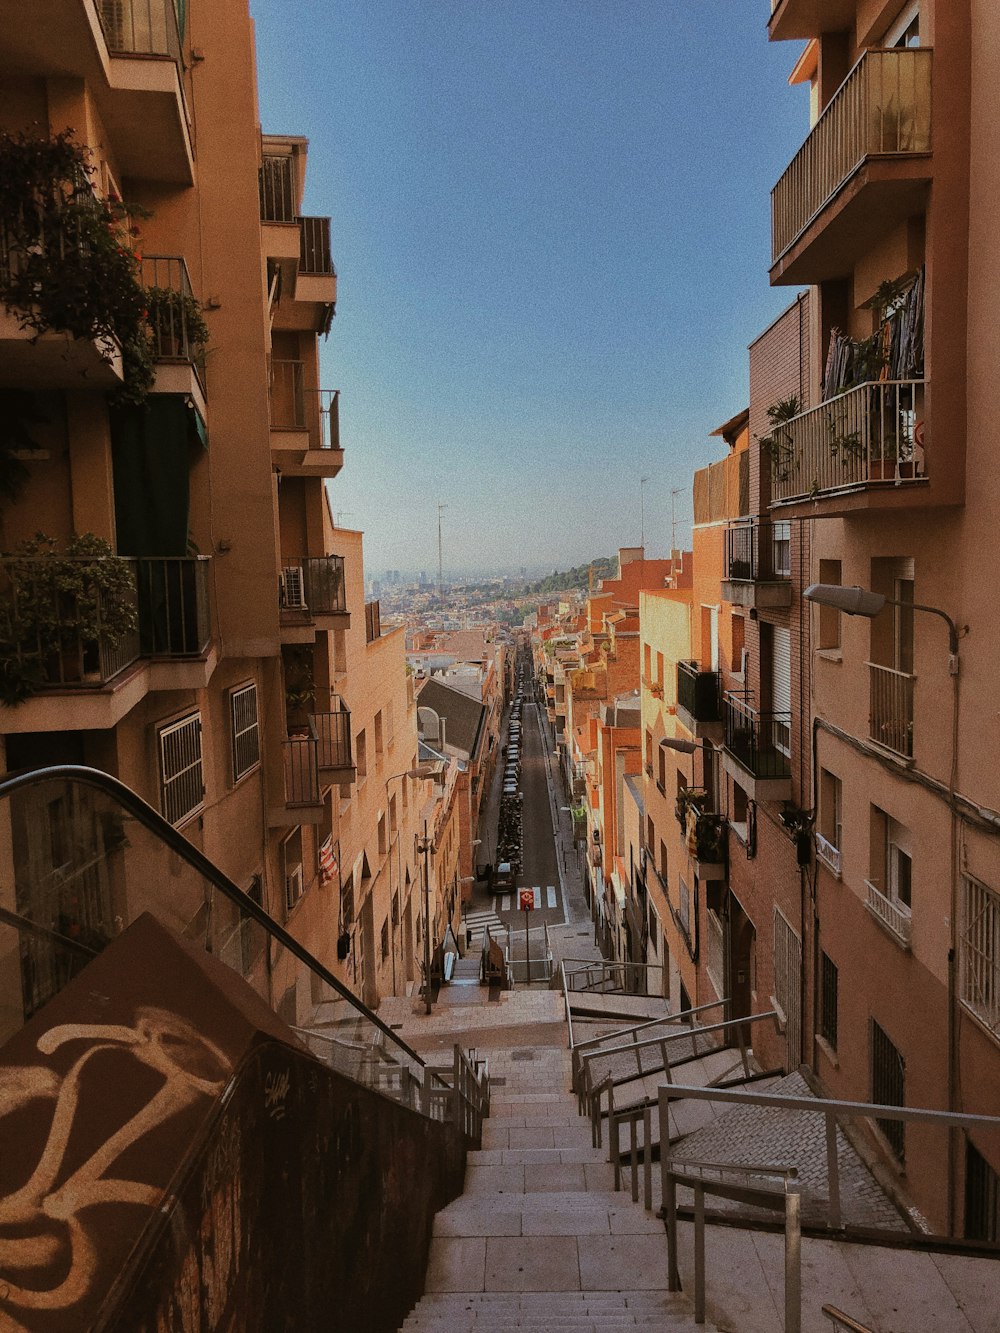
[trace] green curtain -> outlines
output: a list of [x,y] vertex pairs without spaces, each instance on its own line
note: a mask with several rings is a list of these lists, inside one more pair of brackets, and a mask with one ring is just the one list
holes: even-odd
[[141,407],[115,408],[110,415],[118,554],[142,556],[184,556],[188,554],[189,518],[189,474],[194,453],[205,444],[204,423],[188,399],[178,395],[154,395]]

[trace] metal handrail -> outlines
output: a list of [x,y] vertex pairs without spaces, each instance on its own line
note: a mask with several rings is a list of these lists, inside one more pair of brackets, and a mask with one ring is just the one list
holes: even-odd
[[638,1034],[656,1027],[667,1026],[681,1026],[686,1024],[689,1031],[694,1025],[694,1016],[718,1008],[726,1009],[728,1001],[722,1000],[672,1014],[668,1014],[642,1023],[590,1038],[573,1046],[571,1040],[572,1060],[572,1084],[576,1087],[583,1068],[583,1052],[590,1052],[603,1047],[609,1042],[619,1041],[624,1038],[632,1038],[624,1043],[626,1048],[635,1044]]
[[868,1326],[862,1324],[834,1306],[829,1304],[823,1304],[821,1311],[831,1322],[834,1327],[845,1330],[849,1333],[876,1333]]
[[348,1003],[419,1067],[426,1069],[426,1062],[384,1022],[291,935],[276,922],[193,844],[145,801],[120,780],[102,771],[81,765],[64,764],[6,775],[0,782],[0,802],[19,791],[51,781],[73,781],[92,787],[111,796],[154,836],[210,883],[245,916],[249,917],[280,945]]

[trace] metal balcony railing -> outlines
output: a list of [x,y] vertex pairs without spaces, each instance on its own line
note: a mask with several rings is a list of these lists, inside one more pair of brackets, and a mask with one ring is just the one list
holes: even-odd
[[311,715],[311,721],[318,740],[318,762],[320,769],[343,769],[352,767],[351,716],[350,712],[338,698],[336,709]]
[[290,154],[264,153],[259,178],[260,214],[262,222],[290,223],[296,220],[296,197],[294,159]]
[[865,53],[831,99],[804,144],[772,191],[772,255],[777,261],[867,157],[925,155],[931,151],[931,90],[932,52],[929,48],[871,50]]
[[721,676],[718,671],[703,671],[698,662],[691,660],[677,662],[677,701],[696,721],[709,722],[721,720],[721,695],[720,690]]
[[[135,629],[119,634],[105,628],[106,621],[118,619],[108,601],[108,593],[100,589],[100,558],[43,555],[0,558],[0,584],[10,613],[1,620],[0,655],[21,664],[35,663],[40,685],[58,687],[81,684],[104,685],[140,657],[139,630]],[[137,607],[136,562],[126,557],[113,557],[127,571],[125,595],[134,611]],[[78,593],[61,587],[56,562],[76,571],[71,581]],[[80,596],[87,598],[86,622],[97,630],[92,636],[81,628]],[[92,570],[95,577],[91,587],[87,572]]]
[[731,525],[726,530],[725,576],[730,581],[770,582],[790,579],[791,574],[790,523],[750,518]]
[[873,882],[865,879],[866,897],[866,905],[869,911],[880,920],[905,948],[910,949],[912,930],[912,919],[909,909],[887,895]]
[[880,745],[906,758],[913,757],[913,697],[915,676],[881,665],[868,662],[870,678],[870,704],[869,737]]
[[272,429],[303,430],[308,428],[315,439],[310,439],[310,447],[321,449],[340,449],[339,412],[339,390],[310,389],[305,387],[305,363],[300,360],[271,360],[269,387],[270,423]]
[[319,805],[321,798],[319,772],[319,745],[317,736],[310,725],[309,735],[290,736],[282,742],[284,764],[285,800],[287,807]]
[[861,384],[773,428],[766,447],[770,456],[771,502],[803,498],[877,482],[893,483],[926,475],[928,439],[924,417],[925,381],[883,381]]
[[205,344],[199,304],[194,295],[185,259],[179,256],[143,255],[141,262],[140,281],[146,290],[148,306],[148,322],[152,335],[154,359],[172,361],[182,360],[191,363],[203,378]]
[[790,775],[789,745],[791,720],[791,712],[773,713],[761,713],[749,703],[749,696],[728,692],[724,698],[725,748],[741,766],[758,778],[784,778]]
[[366,642],[372,642],[381,636],[380,611],[380,604],[378,600],[366,602],[365,607]]
[[207,649],[211,636],[208,580],[210,556],[189,557],[140,557],[136,560],[138,589],[140,638],[143,655],[159,658],[198,656]]
[[99,0],[99,16],[108,48],[113,54],[165,56],[179,62],[181,51],[179,22],[175,0]]
[[282,611],[307,613],[311,615],[345,613],[347,608],[344,558],[335,554],[321,557],[301,557],[297,563],[284,565],[279,583],[279,606]]
[[300,228],[300,253],[299,268],[301,273],[308,275],[336,275],[336,270],[332,260],[330,240],[330,218],[317,216],[301,216],[297,218]]

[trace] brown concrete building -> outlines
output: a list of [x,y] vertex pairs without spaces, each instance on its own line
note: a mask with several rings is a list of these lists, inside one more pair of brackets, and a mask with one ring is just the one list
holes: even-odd
[[[77,1],[44,5],[29,24],[13,11],[4,25],[2,141],[6,178],[24,180],[25,198],[2,218],[0,385],[17,448],[4,444],[2,624],[6,703],[0,723],[5,769],[75,761],[119,776],[372,1002],[414,975],[402,871],[389,881],[390,828],[396,828],[414,873],[407,784],[386,796],[385,777],[416,762],[415,712],[405,682],[401,636],[379,636],[377,609],[364,606],[360,535],[334,532],[325,487],[343,465],[336,392],[321,387],[317,337],[329,329],[337,294],[328,218],[303,215],[307,143],[302,138],[259,135],[251,21],[241,0],[209,6],[102,6]],[[42,916],[72,922],[73,894],[53,877],[59,846],[85,815],[38,809],[18,832],[25,884],[47,884]],[[30,995],[6,997],[13,1010],[29,1012],[46,998],[46,965],[42,954],[30,970]],[[90,282],[83,312],[59,304],[73,272]],[[390,957],[380,956],[375,940],[388,919],[395,943]],[[98,932],[142,905],[109,906]],[[307,1000],[289,991],[282,1012],[294,1020]],[[24,232],[25,217],[42,219],[39,232]],[[26,546],[40,529],[54,542]]]

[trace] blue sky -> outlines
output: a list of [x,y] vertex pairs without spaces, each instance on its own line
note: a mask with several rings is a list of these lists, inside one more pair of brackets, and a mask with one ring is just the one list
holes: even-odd
[[646,474],[646,547],[655,555],[670,547],[670,489],[681,486],[676,513],[690,519],[691,472],[724,452],[708,433],[746,404],[748,344],[794,296],[793,290],[768,288],[769,191],[807,133],[807,95],[785,82],[800,47],[766,42],[767,0],[250,0],[257,28],[261,117],[267,132],[307,134],[310,142],[306,212],[330,215],[338,282],[338,313],[323,352],[323,387],[340,388],[346,467],[333,484],[333,509],[366,532],[366,570],[437,568],[437,503],[445,503],[445,569],[570,565],[639,541],[639,477]]

